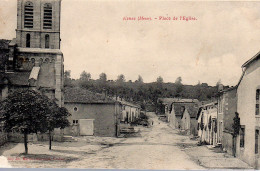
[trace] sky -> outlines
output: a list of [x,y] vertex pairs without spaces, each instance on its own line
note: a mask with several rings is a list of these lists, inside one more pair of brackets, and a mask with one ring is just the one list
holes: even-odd
[[[196,1],[186,2],[157,0],[159,1],[135,0],[116,1],[100,0],[62,0],[61,17],[61,50],[64,55],[64,60],[65,70],[71,70],[71,76],[78,79],[82,70],[91,73],[93,79],[97,79],[102,72],[106,73],[109,79],[116,79],[119,74],[124,74],[127,80],[135,81],[140,74],[146,83],[155,81],[158,76],[162,76],[165,82],[175,82],[176,78],[181,76],[184,84],[190,84],[194,85],[199,82],[214,85],[220,80],[225,85],[236,85],[242,73],[241,65],[255,55],[260,49],[260,2],[214,2]],[[16,21],[16,0],[0,0],[0,38],[5,39],[11,39],[15,37]],[[124,17],[138,18],[140,16],[153,19],[148,21],[128,20],[123,20]],[[196,20],[186,21],[180,20],[180,16],[190,16],[196,18]],[[159,20],[160,16],[173,18],[175,16],[179,20]]]

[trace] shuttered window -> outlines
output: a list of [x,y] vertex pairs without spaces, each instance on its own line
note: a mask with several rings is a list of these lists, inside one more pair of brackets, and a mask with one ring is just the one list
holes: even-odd
[[256,92],[256,100],[255,113],[257,115],[259,115],[259,101],[260,89],[257,89]]
[[33,7],[33,3],[31,2],[26,2],[25,6],[24,7],[24,28],[33,28],[33,11],[34,11]]
[[43,24],[43,28],[46,29],[52,29],[52,5],[50,4],[45,4],[44,7],[44,11]]

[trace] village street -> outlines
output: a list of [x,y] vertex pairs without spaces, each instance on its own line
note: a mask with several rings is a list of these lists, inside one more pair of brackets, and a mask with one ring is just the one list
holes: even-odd
[[48,142],[30,143],[29,146],[29,155],[25,156],[20,154],[24,151],[22,143],[16,144],[8,144],[0,149],[0,154],[4,156],[8,159],[10,164],[14,167],[45,168],[103,168],[126,169],[195,169],[218,168],[250,168],[246,163],[218,151],[211,150],[205,146],[197,146],[195,140],[192,140],[187,136],[177,134],[177,131],[170,128],[167,123],[160,121],[153,113],[149,113],[154,123],[151,128],[137,127],[140,131],[137,136],[125,138],[113,138],[91,137],[79,137],[76,142],[53,143],[53,151],[48,151]]

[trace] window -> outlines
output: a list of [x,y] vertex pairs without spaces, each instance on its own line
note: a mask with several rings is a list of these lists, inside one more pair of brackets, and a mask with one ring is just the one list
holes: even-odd
[[26,47],[30,47],[30,42],[31,38],[30,34],[27,34],[26,37]]
[[258,141],[259,137],[258,139],[259,135],[259,130],[255,130],[255,154],[258,154]]
[[255,115],[259,115],[259,101],[260,89],[257,89],[256,92],[256,102],[255,111]]
[[45,48],[49,48],[49,44],[50,38],[48,34],[46,34],[45,37]]
[[46,29],[52,29],[52,8],[51,4],[45,4],[44,7],[44,11],[43,24],[43,28]]
[[33,28],[33,3],[31,2],[26,2],[25,6],[24,7],[24,28]]
[[240,133],[240,147],[244,147],[245,141],[245,126],[241,126]]
[[73,120],[73,124],[78,124],[78,120]]

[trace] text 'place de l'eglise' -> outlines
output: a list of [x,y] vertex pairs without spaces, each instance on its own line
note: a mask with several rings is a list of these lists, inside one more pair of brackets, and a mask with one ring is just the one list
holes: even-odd
[[[259,156],[260,142],[259,138],[260,124],[259,99],[260,95],[260,66],[259,53],[252,57],[248,56],[248,60],[242,66],[241,76],[236,85],[231,87],[220,84],[210,88],[215,91],[212,96],[204,100],[195,97],[178,95],[173,91],[171,95],[167,94],[157,94],[151,101],[142,99],[146,94],[132,91],[141,83],[130,83],[134,86],[130,92],[131,97],[127,98],[127,90],[123,93],[115,89],[127,83],[111,80],[97,81],[92,84],[92,89],[76,85],[66,86],[67,77],[64,70],[64,58],[60,46],[61,42],[60,31],[61,11],[61,0],[17,0],[17,20],[16,37],[11,40],[0,39],[0,97],[1,105],[0,144],[3,148],[0,154],[5,157],[13,156],[17,153],[22,153],[23,149],[17,147],[25,141],[29,142],[29,154],[39,155],[36,150],[30,152],[30,148],[34,149],[39,144],[53,141],[53,150],[45,154],[51,156],[66,149],[69,151],[74,146],[83,151],[90,143],[94,148],[101,148],[104,144],[111,148],[111,154],[119,148],[124,145],[124,154],[117,151],[116,158],[122,155],[121,159],[125,158],[125,165],[112,165],[105,166],[97,165],[98,168],[122,168],[126,167],[135,168],[135,164],[131,165],[126,164],[133,152],[127,150],[132,145],[144,145],[149,142],[149,146],[161,143],[165,145],[173,142],[177,149],[173,151],[167,150],[167,161],[172,154],[176,158],[184,156],[182,160],[186,160],[193,169],[210,168],[217,168],[215,165],[211,167],[206,159],[200,158],[200,154],[191,154],[192,149],[203,149],[218,155],[218,153],[211,152],[217,149],[223,153],[223,161],[231,160],[238,163],[229,168],[260,168],[260,160]],[[15,125],[10,127],[8,118],[12,118],[13,114],[5,112],[3,105],[7,104],[9,97],[17,92],[22,93],[27,91],[39,93],[51,101],[55,101],[57,108],[65,109],[70,115],[64,119],[70,123],[65,126],[54,125],[50,131],[33,125],[34,120],[21,120]],[[81,165],[77,159],[82,153],[75,152],[74,159],[62,165],[50,165],[50,167],[71,167],[76,166],[84,168],[95,168],[95,165]],[[183,145],[187,152],[177,152],[181,142],[173,141],[165,136],[173,138],[178,137],[188,142]],[[9,160],[8,162],[17,167],[28,167],[23,161],[15,161]],[[87,157],[85,163],[95,161],[93,155]],[[153,83],[159,89],[163,87],[163,82]],[[56,123],[48,121],[51,115],[42,116],[47,123]],[[103,154],[97,150],[96,153],[105,161]],[[106,85],[115,85],[113,92]],[[28,128],[28,134],[27,140],[25,140],[25,132]],[[21,149],[13,155],[11,151],[16,149]],[[202,91],[207,91],[209,86],[207,84]],[[149,169],[149,165],[143,167],[139,169]],[[166,169],[177,169],[169,165]],[[138,95],[138,98],[132,98],[132,94]],[[76,144],[84,142],[84,147]],[[25,162],[36,162],[31,159]],[[60,148],[55,154],[55,148]],[[117,147],[111,146],[122,143]],[[196,164],[195,159],[201,162]],[[150,169],[157,168],[151,165]],[[71,157],[69,152],[66,157]],[[153,148],[147,151],[153,152]],[[69,78],[70,81],[78,82]],[[64,162],[61,160],[53,162]],[[192,146],[187,147],[187,143]],[[154,160],[154,156],[149,157]],[[189,160],[188,156],[193,156]],[[176,86],[185,86],[181,84]],[[113,163],[112,159],[108,160]]]

